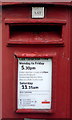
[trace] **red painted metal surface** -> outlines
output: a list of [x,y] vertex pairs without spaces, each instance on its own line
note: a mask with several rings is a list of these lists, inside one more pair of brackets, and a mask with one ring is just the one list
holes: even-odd
[[35,1],[29,0],[21,0],[19,3],[18,0],[2,0],[1,3],[2,1],[2,5],[13,5],[17,4],[15,5],[22,4],[49,4],[62,5],[70,5],[68,6],[72,5],[72,1],[70,0],[41,0],[43,1],[39,0],[33,0]]
[[[2,78],[3,76],[2,83],[2,109],[2,117],[5,118],[48,118],[70,118],[70,39],[71,41],[70,34],[70,8],[66,6],[56,5],[52,5],[47,3],[46,6],[45,4],[41,6],[45,6],[45,17],[46,18],[39,20],[35,19],[37,20],[31,18],[31,7],[33,6],[37,6],[37,4],[20,5],[6,6],[4,7],[3,5],[3,22],[2,27],[3,25],[2,38]],[[17,68],[16,60],[15,55],[21,57],[30,57],[34,56],[34,58],[36,53],[37,55],[35,56],[44,57],[50,55],[49,57],[54,54],[56,54],[56,56],[53,69],[53,75],[55,75],[57,76],[53,78],[53,91],[54,93],[52,97],[53,97],[54,104],[53,102],[54,112],[50,111],[50,113],[37,113],[33,111],[30,113],[26,111],[26,113],[23,112],[23,109],[21,112],[19,111],[16,112],[16,105],[17,97],[16,99],[17,91],[17,70],[14,68]],[[20,33],[20,31],[16,29],[16,26],[20,26],[20,28],[23,26],[29,26],[29,24],[33,26],[34,25],[36,24],[43,27],[43,24],[45,27],[45,23],[47,25],[54,26],[53,30],[56,32],[53,34],[51,34],[50,39],[49,39],[47,35],[47,32],[49,32],[49,30],[47,31],[46,32],[44,28],[43,34],[46,34],[46,39],[48,38],[48,42],[51,39],[51,36],[53,37],[53,41],[51,43],[47,42],[47,45],[43,39],[43,45],[41,40],[40,42],[41,35],[43,37],[41,32],[41,34],[36,31],[32,32],[29,30],[27,36],[24,31],[23,29]],[[60,39],[61,37],[62,43],[58,42]],[[56,38],[57,36],[57,42],[56,40],[54,45],[54,41]],[[35,37],[37,41],[36,41],[34,45],[34,41]],[[59,28],[57,32],[56,27],[56,25],[58,26],[57,28]],[[27,42],[23,41],[27,38]],[[20,39],[21,37],[21,43],[19,43]],[[32,33],[33,32],[33,36],[31,35]],[[30,36],[31,38],[31,43],[30,40]],[[61,30],[60,28],[59,26],[61,26]],[[23,33],[23,34],[21,33],[22,31]],[[34,27],[33,30],[35,29]],[[23,35],[24,33],[24,37]]]
[[[0,118],[2,118],[2,22],[1,21],[2,17],[0,17]],[[2,16],[2,8],[0,6],[0,16]]]
[[[71,48],[70,50],[70,91],[72,91],[72,50]],[[71,25],[72,21],[72,9],[71,7],[70,16],[70,49],[72,44],[72,23]],[[71,110],[70,115],[71,120],[72,118],[72,92],[70,92],[70,112]]]
[[54,19],[56,18],[52,19],[43,19],[45,20],[39,19],[33,19],[29,18],[31,19],[23,18],[21,19],[5,19],[5,23],[9,24],[14,23],[26,23],[24,24],[31,23],[38,23],[42,24],[40,23],[45,24],[52,24],[50,23],[55,24],[53,23],[58,24],[66,24],[66,20],[62,19],[64,20],[60,19]]

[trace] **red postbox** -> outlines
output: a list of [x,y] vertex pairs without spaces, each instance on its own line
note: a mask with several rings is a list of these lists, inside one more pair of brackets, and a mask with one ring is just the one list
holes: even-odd
[[2,10],[2,118],[37,118],[43,119],[56,118],[70,118],[70,59],[71,27],[71,2],[64,3],[60,3],[54,2],[55,3],[45,2],[27,2],[25,1],[24,3],[20,2],[10,3],[3,3]]

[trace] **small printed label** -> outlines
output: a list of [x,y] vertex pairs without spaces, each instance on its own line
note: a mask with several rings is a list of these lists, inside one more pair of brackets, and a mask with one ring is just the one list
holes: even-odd
[[32,7],[32,18],[44,18],[44,7]]

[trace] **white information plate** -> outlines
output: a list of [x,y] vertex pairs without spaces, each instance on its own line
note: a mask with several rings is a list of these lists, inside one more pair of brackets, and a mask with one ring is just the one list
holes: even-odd
[[44,18],[44,7],[32,7],[32,18]]
[[17,104],[17,109],[51,109],[51,98],[52,92],[51,94],[52,90],[52,59],[44,58],[18,58],[18,83]]

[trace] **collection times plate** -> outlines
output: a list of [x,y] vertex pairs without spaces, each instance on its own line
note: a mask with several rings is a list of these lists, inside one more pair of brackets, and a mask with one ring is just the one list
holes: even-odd
[[51,109],[51,105],[52,85],[52,59],[48,58],[18,58],[18,83],[17,98],[17,109]]

